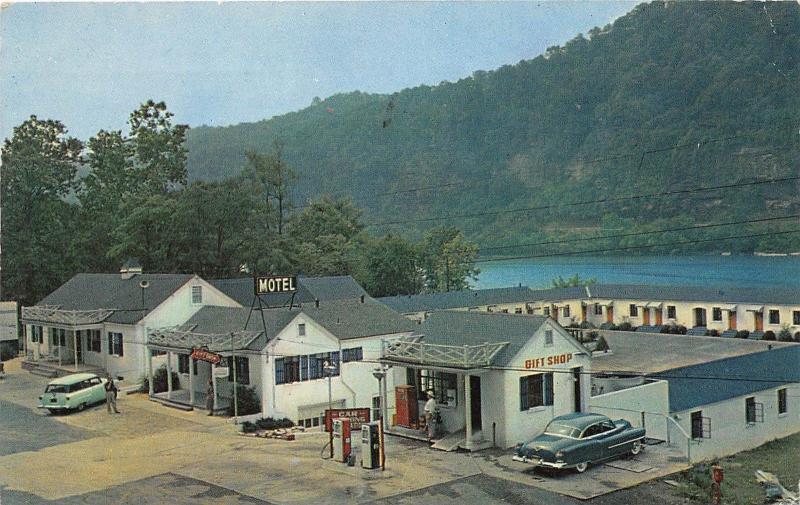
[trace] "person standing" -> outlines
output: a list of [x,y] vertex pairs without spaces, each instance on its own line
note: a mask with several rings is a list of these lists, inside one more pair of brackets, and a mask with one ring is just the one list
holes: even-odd
[[215,400],[214,395],[215,397],[213,378],[210,378],[208,382],[206,403],[206,407],[208,411],[208,416],[213,416],[213,412]]
[[110,414],[113,408],[114,413],[120,413],[117,408],[116,402],[117,398],[117,393],[118,389],[110,372],[107,377],[107,381],[104,385],[105,393],[106,397],[107,411]]
[[427,433],[427,438],[430,443],[436,434],[436,428],[438,416],[438,406],[434,396],[434,392],[428,389],[427,394],[428,399],[424,407],[424,416],[426,421]]

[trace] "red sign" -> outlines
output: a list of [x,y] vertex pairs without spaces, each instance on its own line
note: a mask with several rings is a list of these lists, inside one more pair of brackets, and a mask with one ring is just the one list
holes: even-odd
[[362,424],[370,422],[370,408],[353,408],[351,409],[339,409],[325,410],[325,423],[326,431],[330,432],[332,427],[332,420],[343,418],[350,418],[350,426],[352,431],[360,430]]
[[568,363],[572,359],[573,355],[569,352],[564,354],[530,359],[525,361],[524,366],[527,369],[531,369]]
[[222,360],[222,356],[211,352],[207,350],[197,348],[192,350],[191,357],[194,359],[208,362],[214,364],[218,364]]

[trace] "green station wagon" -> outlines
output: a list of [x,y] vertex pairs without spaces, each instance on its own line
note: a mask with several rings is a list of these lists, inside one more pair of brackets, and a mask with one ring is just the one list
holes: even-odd
[[66,412],[72,410],[82,410],[88,406],[105,401],[105,392],[104,385],[108,380],[99,377],[95,374],[89,373],[79,373],[58,378],[50,382],[43,393],[39,398],[39,408],[46,408],[52,413]]

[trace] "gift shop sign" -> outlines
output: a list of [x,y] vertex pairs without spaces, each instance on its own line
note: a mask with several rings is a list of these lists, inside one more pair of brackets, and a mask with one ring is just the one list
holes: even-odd
[[524,369],[533,369],[557,365],[561,365],[569,363],[573,357],[572,353],[561,354],[548,356],[529,359],[524,361]]

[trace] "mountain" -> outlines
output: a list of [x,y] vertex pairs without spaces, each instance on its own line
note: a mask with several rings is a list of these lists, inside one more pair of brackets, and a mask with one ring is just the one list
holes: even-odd
[[[354,92],[315,101],[305,109],[263,121],[220,128],[202,127],[191,130],[188,138],[190,179],[219,179],[240,171],[247,148],[268,153],[275,138],[285,141],[285,157],[300,175],[295,194],[296,205],[323,192],[352,195],[368,222],[404,221],[395,225],[371,226],[375,233],[395,232],[415,236],[428,226],[457,225],[482,246],[612,234],[800,214],[800,183],[792,182],[738,186],[749,181],[798,175],[800,139],[800,6],[795,2],[655,2],[641,5],[605,28],[596,28],[534,58],[491,71],[479,71],[457,82],[411,88],[387,96]],[[619,238],[502,251],[509,254],[537,254],[596,247],[610,247],[698,240],[696,250],[800,249],[800,235],[778,235],[715,243],[707,238],[784,230],[798,219],[750,225]],[[732,184],[733,188],[657,196],[665,192]],[[693,249],[690,244],[653,250],[657,253]],[[455,219],[419,221],[445,215],[462,216]]]

